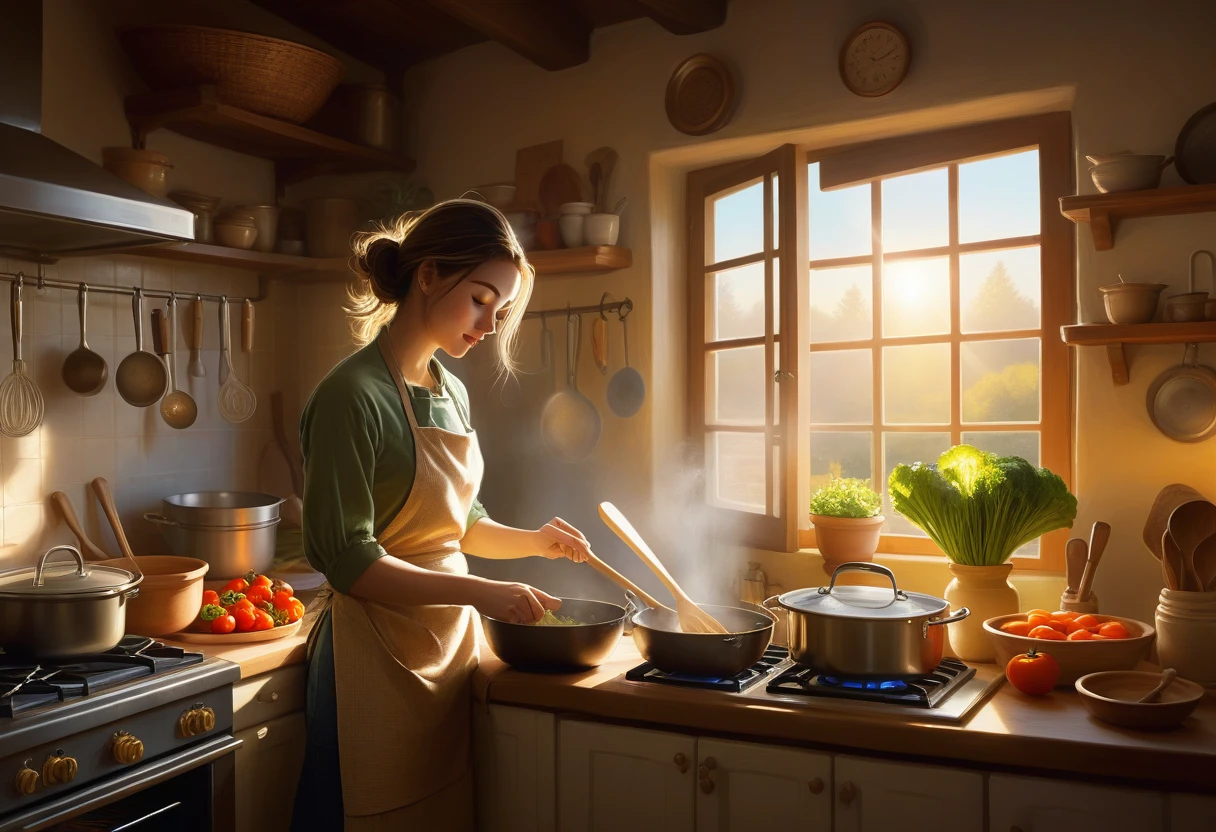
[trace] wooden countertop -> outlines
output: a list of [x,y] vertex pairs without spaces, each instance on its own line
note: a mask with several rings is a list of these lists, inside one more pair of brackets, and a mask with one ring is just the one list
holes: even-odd
[[[1216,793],[1216,697],[1209,695],[1181,728],[1166,732],[1133,731],[1106,724],[1091,717],[1075,691],[1058,690],[1046,697],[1027,697],[1005,683],[963,723],[915,722],[880,715],[876,709],[840,708],[836,700],[816,699],[791,705],[765,696],[761,687],[739,695],[627,681],[622,674],[643,661],[627,636],[604,666],[581,674],[537,674],[514,671],[486,651],[477,674],[477,691],[482,701],[543,709],[647,725],[654,728],[683,730],[770,742],[822,747],[847,753],[860,750],[933,760],[947,764],[973,764],[1040,774],[1056,771],[1066,776],[1133,781],[1142,787],[1151,783],[1163,789]],[[994,665],[977,665],[978,673],[992,675],[1002,672]]]

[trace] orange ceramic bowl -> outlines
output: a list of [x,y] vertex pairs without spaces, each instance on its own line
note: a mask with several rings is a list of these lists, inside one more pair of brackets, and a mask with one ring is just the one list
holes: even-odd
[[144,575],[138,595],[130,601],[126,616],[126,628],[129,633],[144,636],[164,636],[184,630],[198,617],[202,601],[203,579],[209,568],[206,562],[192,558],[173,556],[136,556],[136,562]]
[[983,626],[995,648],[997,656],[996,661],[1003,667],[1016,655],[1027,653],[1030,648],[1051,655],[1059,664],[1061,672],[1057,687],[1071,687],[1080,677],[1099,671],[1132,669],[1146,656],[1155,636],[1155,629],[1148,624],[1130,619],[1098,614],[1102,621],[1119,621],[1131,633],[1131,638],[1088,641],[1054,641],[1010,634],[999,629],[1003,624],[1013,621],[1025,621],[1026,613],[992,617],[984,622]]

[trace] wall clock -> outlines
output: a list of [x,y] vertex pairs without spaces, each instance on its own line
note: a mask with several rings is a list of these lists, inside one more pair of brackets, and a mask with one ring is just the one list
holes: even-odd
[[868,97],[879,97],[890,92],[901,83],[907,73],[910,61],[910,48],[906,36],[893,25],[882,22],[872,22],[859,27],[845,42],[840,53],[840,75],[847,88],[857,95]]

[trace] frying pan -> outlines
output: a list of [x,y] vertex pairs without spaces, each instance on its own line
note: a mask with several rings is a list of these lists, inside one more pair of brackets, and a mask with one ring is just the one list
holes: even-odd
[[748,608],[706,605],[701,607],[727,629],[727,635],[681,632],[676,614],[670,609],[650,609],[630,592],[625,592],[631,604],[639,610],[630,616],[633,639],[642,657],[659,669],[671,673],[684,673],[699,676],[726,677],[735,675],[759,661],[770,642],[775,621],[772,615],[758,607]]
[[[1184,352],[1183,363],[1160,374],[1152,383],[1147,391],[1146,405],[1150,418],[1159,431],[1169,438],[1185,443],[1193,443],[1206,440],[1216,433],[1216,372],[1197,363],[1197,344],[1187,344]],[[1187,364],[1193,349],[1195,356],[1194,362]]]

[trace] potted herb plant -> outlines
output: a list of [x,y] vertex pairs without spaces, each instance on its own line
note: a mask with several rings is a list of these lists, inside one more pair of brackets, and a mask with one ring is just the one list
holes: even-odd
[[854,478],[833,478],[813,494],[810,501],[810,517],[815,529],[817,546],[824,560],[824,570],[829,574],[843,562],[871,561],[877,548],[884,518],[881,512],[881,496],[870,487],[870,481]]
[[983,622],[992,617],[1020,612],[1018,592],[1007,580],[1013,566],[1008,562],[1016,549],[1048,532],[1073,525],[1078,503],[1059,476],[1044,468],[1037,468],[1021,457],[1000,456],[961,444],[943,453],[935,464],[898,465],[889,477],[888,488],[894,510],[922,529],[946,554],[953,579],[944,592],[953,609],[965,605],[972,614],[962,621],[947,625],[951,646],[961,660],[992,661],[996,652],[983,628]]

